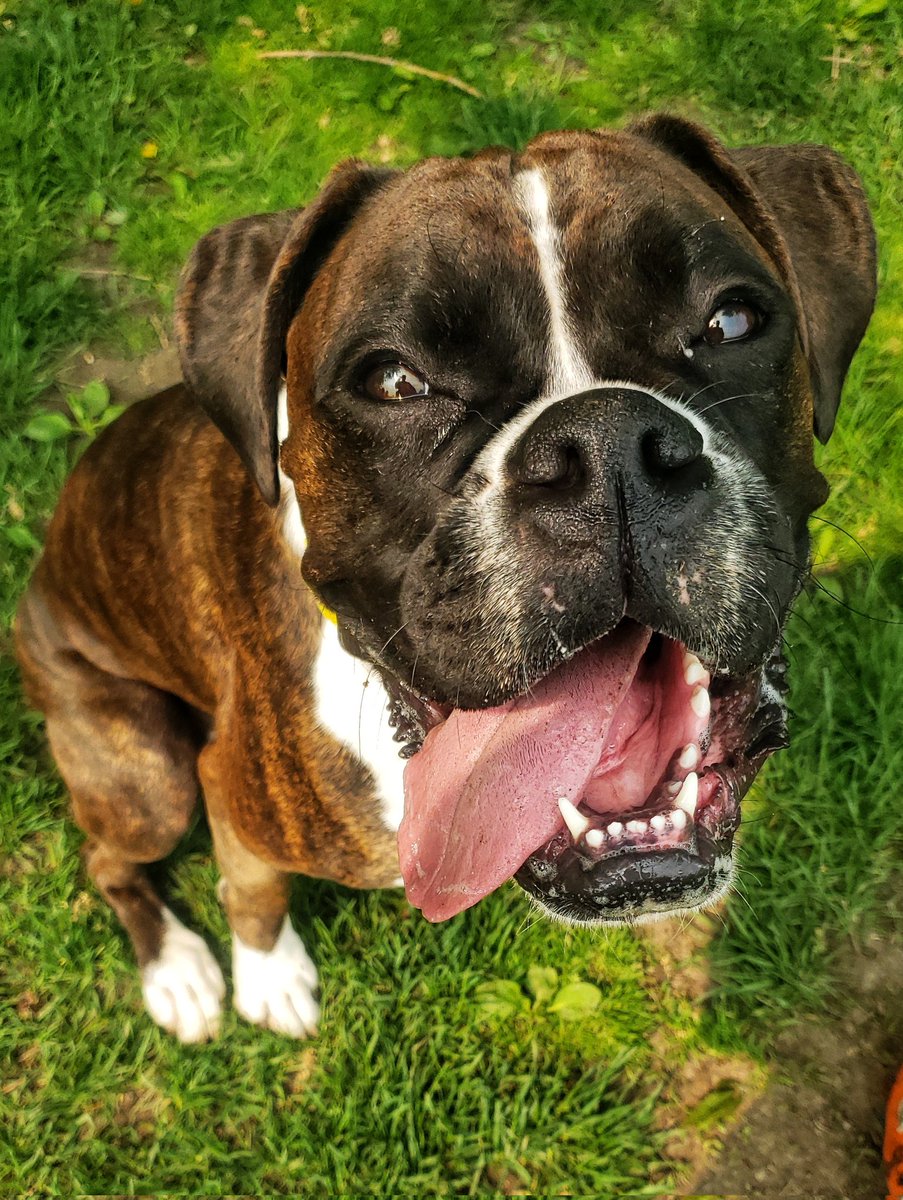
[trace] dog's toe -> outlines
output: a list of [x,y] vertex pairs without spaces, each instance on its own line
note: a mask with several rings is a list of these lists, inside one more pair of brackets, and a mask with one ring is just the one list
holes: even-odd
[[163,909],[164,933],[159,955],[141,970],[142,988],[146,1008],[156,1023],[186,1043],[204,1042],[218,1036],[225,984],[220,968],[203,939],[182,925],[168,909]]
[[292,1037],[312,1036],[316,1033],[320,1010],[314,994],[317,985],[317,972],[300,938],[286,918],[279,936],[272,950],[265,952],[246,946],[236,934],[233,939],[233,966],[234,1004],[240,1014],[253,1023]]

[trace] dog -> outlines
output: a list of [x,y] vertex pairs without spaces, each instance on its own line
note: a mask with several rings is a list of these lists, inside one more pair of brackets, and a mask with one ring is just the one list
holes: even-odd
[[290,880],[297,872],[361,889],[403,886],[429,921],[453,917],[513,877],[551,917],[587,925],[639,921],[710,905],[730,887],[741,798],[767,756],[786,743],[781,632],[809,565],[807,519],[828,495],[812,446],[831,434],[846,372],[874,307],[876,245],[859,179],[834,151],[814,144],[728,149],[696,123],[656,113],[624,129],[542,133],[520,154],[492,147],[468,159],[428,159],[404,171],[344,162],[306,208],[236,220],[201,238],[184,270],[174,318],[185,383],[132,406],[88,448],[65,487],[17,620],[17,648],[29,701],[45,713],[48,740],[86,839],[86,868],[132,938],[150,1016],[187,1043],[216,1035],[226,989],[211,950],[165,906],[144,869],[177,846],[203,795],[233,939],[233,1004],[247,1020],[299,1038],[317,1028],[316,970],[288,917]]

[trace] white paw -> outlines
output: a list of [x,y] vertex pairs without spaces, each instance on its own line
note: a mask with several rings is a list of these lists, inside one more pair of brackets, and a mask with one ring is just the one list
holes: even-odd
[[184,926],[169,909],[161,910],[165,927],[159,956],[141,970],[142,988],[146,1008],[156,1023],[176,1036],[184,1043],[204,1042],[218,1035],[225,984],[220,968],[203,939]]
[[237,935],[233,935],[233,983],[235,1008],[245,1018],[255,1024],[297,1038],[316,1034],[319,1008],[314,995],[318,982],[316,969],[287,916],[272,951],[259,951],[245,945]]

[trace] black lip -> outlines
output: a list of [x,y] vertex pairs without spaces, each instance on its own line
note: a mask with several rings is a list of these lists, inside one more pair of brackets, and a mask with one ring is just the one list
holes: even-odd
[[516,882],[552,915],[573,923],[592,925],[625,923],[652,913],[686,910],[709,902],[729,884],[732,873],[730,843],[723,854],[709,860],[686,850],[674,850],[659,852],[627,852],[620,854],[599,879],[598,867],[589,885],[578,877],[579,868],[559,873],[557,889],[535,879],[536,855],[532,856],[515,875]]
[[528,858],[515,875],[515,881],[551,915],[574,923],[591,925],[628,923],[651,913],[664,913],[703,906],[728,887],[733,873],[733,836],[740,821],[740,798],[718,772],[721,782],[718,800],[707,817],[702,815],[696,825],[692,842],[685,847],[664,850],[626,849],[595,862],[580,854],[566,832],[561,832]]

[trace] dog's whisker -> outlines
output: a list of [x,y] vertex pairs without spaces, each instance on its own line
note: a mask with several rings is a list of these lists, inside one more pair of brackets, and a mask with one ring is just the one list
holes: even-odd
[[833,528],[842,533],[858,548],[866,559],[873,571],[876,568],[874,562],[868,551],[858,539],[842,526],[832,521],[817,514],[811,514],[811,519],[818,521]]
[[501,432],[502,428],[477,409],[465,409],[465,415],[473,415],[477,417],[481,420],[488,426],[496,432]]
[[387,640],[383,645],[380,651],[380,657],[384,654],[393,640],[401,633],[405,630],[410,622],[408,621],[404,621]]
[[698,411],[697,415],[701,416],[713,409],[721,405],[742,399],[753,398],[762,398],[763,393],[746,393],[733,395],[714,401]]
[[775,609],[770,601],[763,592],[748,580],[746,580],[746,585],[754,594],[758,595],[769,610],[774,621],[776,632],[776,637],[780,639],[782,630],[782,626]]

